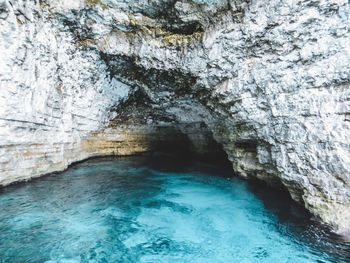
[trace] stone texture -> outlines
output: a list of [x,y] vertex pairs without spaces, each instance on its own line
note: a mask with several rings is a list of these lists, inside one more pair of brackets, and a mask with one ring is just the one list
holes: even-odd
[[349,6],[346,0],[273,0],[269,1],[241,0],[155,0],[151,1],[137,0],[74,0],[20,1],[0,0],[0,184],[6,184],[67,167],[71,162],[102,154],[125,154],[153,150],[156,143],[184,136],[191,142],[194,151],[204,152],[210,150],[211,136],[223,146],[236,172],[245,177],[253,176],[272,183],[283,183],[294,199],[304,204],[307,209],[340,232],[350,230],[350,140],[349,135],[350,121],[350,59]]

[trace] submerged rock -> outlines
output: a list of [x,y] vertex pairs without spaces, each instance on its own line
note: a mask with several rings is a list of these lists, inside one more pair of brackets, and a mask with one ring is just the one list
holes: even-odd
[[155,150],[160,142],[170,140],[176,143],[179,137],[191,142],[193,151],[210,152],[212,137],[223,146],[236,172],[245,177],[256,177],[272,183],[281,183],[287,187],[293,199],[303,203],[308,210],[339,231],[350,230],[350,133],[350,91],[349,6],[346,0],[291,1],[215,0],[162,0],[144,1],[82,0],[78,1],[34,0],[19,1],[1,0],[0,6],[0,184],[4,185],[66,168],[70,163],[92,156],[110,154],[127,154]]

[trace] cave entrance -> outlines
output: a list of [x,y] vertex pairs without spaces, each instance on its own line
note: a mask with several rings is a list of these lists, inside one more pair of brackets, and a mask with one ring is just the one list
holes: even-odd
[[232,166],[225,151],[223,150],[222,145],[215,141],[212,133],[204,122],[196,122],[192,123],[180,123],[173,126],[158,127],[159,134],[155,135],[155,140],[151,140],[151,153],[157,155],[171,155],[178,158],[189,159],[196,159],[211,163],[220,164],[232,170]]

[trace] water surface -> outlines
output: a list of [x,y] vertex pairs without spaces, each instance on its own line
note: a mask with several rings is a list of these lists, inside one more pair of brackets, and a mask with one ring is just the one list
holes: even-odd
[[269,263],[350,262],[349,245],[317,224],[311,221],[308,214],[282,194],[260,185],[251,184],[236,178],[228,178],[231,174],[218,166],[189,161],[185,162],[160,158],[132,157],[133,158],[104,159],[82,163],[63,173],[34,180],[30,182],[0,189],[0,262],[179,262],[264,262]]

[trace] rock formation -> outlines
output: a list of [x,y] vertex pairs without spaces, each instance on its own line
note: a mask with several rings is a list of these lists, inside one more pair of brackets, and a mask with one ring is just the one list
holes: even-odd
[[93,156],[113,154],[124,155],[153,150],[166,141],[175,144],[187,139],[193,151],[202,152],[210,151],[213,137],[222,146],[237,173],[245,177],[256,177],[271,183],[281,183],[286,186],[293,199],[304,204],[308,210],[339,232],[350,231],[350,65],[349,5],[346,0],[147,0],[0,0],[0,184],[4,185],[66,168],[70,163]]

